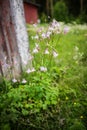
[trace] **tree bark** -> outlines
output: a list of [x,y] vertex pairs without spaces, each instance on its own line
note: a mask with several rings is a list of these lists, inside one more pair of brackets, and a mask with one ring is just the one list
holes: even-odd
[[21,0],[2,0],[4,1],[0,1],[0,75],[4,75],[5,77],[9,77],[10,79],[10,75],[12,77],[19,77],[21,72],[26,66],[28,64],[29,54],[29,46],[28,37],[26,29],[25,22],[23,6],[23,1]]
[[80,0],[80,13],[84,12],[83,11],[83,0]]

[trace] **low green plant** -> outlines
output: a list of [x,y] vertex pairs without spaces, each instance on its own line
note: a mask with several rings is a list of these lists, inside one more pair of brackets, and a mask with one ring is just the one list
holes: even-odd
[[[2,82],[0,85],[0,130],[9,130],[14,129],[21,130],[19,129],[26,130],[71,130],[76,129],[81,130],[85,130],[87,126],[87,110],[86,112],[87,106],[87,83],[86,79],[87,75],[86,73],[87,69],[86,64],[86,39],[85,35],[86,31],[78,29],[71,30],[69,33],[67,33],[68,29],[64,24],[64,28],[59,25],[61,24],[54,20],[53,22],[43,27],[40,25],[32,25],[29,31],[30,31],[30,54],[29,60],[31,63],[32,67],[30,67],[22,73],[21,79],[17,80],[15,76],[10,82],[3,78]],[[36,27],[36,30],[33,29]]]

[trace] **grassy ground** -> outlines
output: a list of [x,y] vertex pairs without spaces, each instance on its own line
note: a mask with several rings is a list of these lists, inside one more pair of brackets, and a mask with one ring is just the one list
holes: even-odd
[[[1,86],[1,87],[5,88],[1,91],[1,95],[0,102],[1,103],[0,110],[1,114],[0,119],[1,126],[0,127],[1,130],[12,130],[10,129],[18,130],[22,129],[23,130],[86,130],[87,126],[87,69],[87,25],[66,25],[53,22],[55,24],[46,25],[48,24],[42,25],[27,25],[29,35],[30,51],[30,59],[32,67],[27,70],[22,74],[21,80],[17,81],[16,79],[10,82],[5,80]],[[69,31],[67,26],[71,29]],[[51,33],[49,32],[51,28]]]

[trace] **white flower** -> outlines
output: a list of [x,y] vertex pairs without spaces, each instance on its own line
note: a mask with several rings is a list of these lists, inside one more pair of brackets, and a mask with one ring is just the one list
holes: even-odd
[[39,46],[36,42],[35,44],[36,48],[39,48]]
[[35,68],[32,68],[31,71],[32,72],[36,71]]
[[45,72],[47,71],[47,68],[43,66],[41,66],[40,69],[40,71]]
[[54,50],[53,52],[53,56],[56,57],[58,56],[58,52],[57,54]]
[[46,34],[45,33],[41,33],[43,34],[41,35],[43,39],[46,38]]
[[39,52],[37,48],[34,48],[33,51],[33,53],[38,53]]
[[49,30],[50,31],[54,31],[54,28],[53,27],[49,27],[48,31]]
[[31,73],[31,70],[29,69],[25,72],[30,73]]
[[34,27],[38,27],[37,26],[36,22],[35,24],[33,24]]
[[25,72],[30,73],[36,71],[35,68],[31,68],[33,69],[29,69]]
[[18,81],[14,78],[13,80],[12,78],[12,82],[15,83]]
[[22,83],[26,83],[27,82],[24,78],[22,81]]
[[51,34],[51,31],[48,31],[46,35],[47,38],[49,38]]
[[53,18],[52,27],[55,28],[59,28],[60,26],[60,24],[54,19]]
[[64,30],[64,34],[68,33],[69,31],[69,27],[65,27]]
[[27,65],[27,61],[23,61],[23,64],[26,65]]
[[49,52],[47,48],[44,53],[45,54],[49,54]]

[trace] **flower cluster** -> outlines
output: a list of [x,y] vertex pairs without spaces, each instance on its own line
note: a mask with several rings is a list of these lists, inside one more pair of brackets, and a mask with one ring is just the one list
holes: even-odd
[[[38,27],[38,25],[37,24],[33,24],[33,27],[36,28],[36,32],[34,36],[31,36],[32,41],[33,41],[32,49],[30,51],[29,59],[29,63],[32,62],[32,66],[27,69],[26,72],[28,74],[36,72],[36,74],[39,70],[42,74],[42,72],[48,72],[48,67],[50,68],[51,65],[54,64],[56,65],[58,62],[56,61],[59,61],[58,57],[59,55],[58,50],[55,45],[55,42],[53,37],[57,36],[59,37],[60,35],[59,34],[63,32],[65,34],[70,30],[68,29],[70,28],[66,27],[62,30],[59,22],[54,19],[53,20],[47,27]],[[28,82],[24,79],[20,82],[22,83],[26,83]],[[15,78],[11,81],[15,83],[18,82]],[[26,61],[23,62],[26,64]]]

